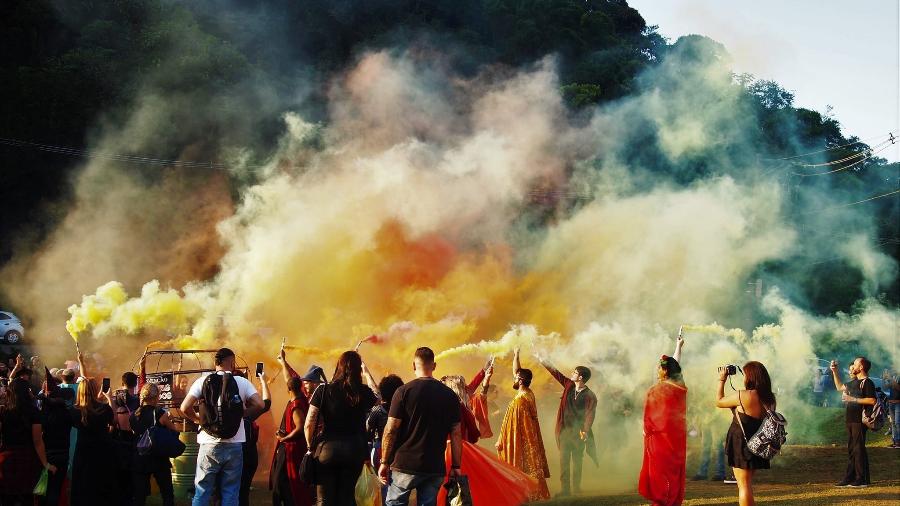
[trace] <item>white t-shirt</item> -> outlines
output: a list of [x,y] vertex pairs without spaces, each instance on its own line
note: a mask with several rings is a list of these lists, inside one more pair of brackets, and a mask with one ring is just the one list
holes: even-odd
[[[246,439],[244,423],[241,423],[235,436],[229,439],[221,439],[208,434],[201,429],[197,439],[198,444],[229,443],[244,443]],[[250,381],[240,376],[232,376],[236,382],[238,387],[240,397],[245,404],[257,391]],[[190,388],[188,394],[193,396],[198,399],[202,399],[202,389],[203,383],[207,375],[212,373],[208,373],[203,375],[194,382]],[[217,374],[224,375],[224,371],[218,371]]]

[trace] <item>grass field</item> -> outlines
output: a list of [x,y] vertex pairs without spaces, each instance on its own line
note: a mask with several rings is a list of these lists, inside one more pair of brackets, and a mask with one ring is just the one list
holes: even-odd
[[[845,448],[826,446],[789,446],[773,463],[773,469],[758,472],[756,476],[755,496],[758,503],[785,505],[900,505],[900,450],[891,449],[882,444],[869,450],[872,486],[865,489],[834,488],[833,484],[841,480],[847,461]],[[685,505],[737,504],[737,490],[736,485],[705,481],[687,481]],[[538,503],[556,506],[633,505],[648,504],[645,500],[635,492],[630,494],[591,496],[563,499]]]
[[[843,421],[843,409],[822,409],[816,440],[788,446],[772,463],[772,469],[759,471],[756,476],[755,496],[758,503],[784,506],[807,505],[900,505],[900,449],[889,448],[890,438],[881,434],[869,434],[868,447],[872,486],[864,489],[836,488],[832,486],[841,479],[847,463],[845,431]],[[685,505],[737,504],[737,489],[735,485],[706,481],[687,481]],[[548,501],[534,504],[553,506],[573,506],[640,505],[648,503],[635,492],[604,495],[589,495]],[[271,504],[271,495],[262,486],[251,492],[251,504],[260,506]],[[689,440],[688,476],[697,468],[696,437]],[[160,505],[159,497],[155,496],[148,499],[148,505]],[[585,482],[589,479],[587,473],[594,472],[593,466],[585,464]],[[178,501],[179,506],[190,503]],[[261,465],[265,465],[266,460],[262,459]]]
[[[867,441],[872,486],[864,489],[835,488],[834,484],[841,480],[847,464],[846,435],[843,420],[844,412],[841,408],[822,409],[815,444],[797,444],[786,447],[781,454],[772,461],[772,469],[759,471],[755,478],[755,500],[761,504],[776,504],[780,506],[809,505],[900,505],[900,449],[889,448],[890,437],[870,432]],[[687,481],[685,505],[737,504],[737,485],[706,481]],[[635,492],[625,494],[585,496],[535,503],[550,506],[569,506],[642,505],[648,502]],[[688,477],[697,467],[696,440],[689,440]]]

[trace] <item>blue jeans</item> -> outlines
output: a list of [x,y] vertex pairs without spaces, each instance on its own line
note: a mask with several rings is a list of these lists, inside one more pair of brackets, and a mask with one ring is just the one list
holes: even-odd
[[410,494],[413,489],[417,490],[417,506],[435,506],[437,501],[437,496],[441,486],[446,478],[442,475],[416,475],[404,473],[397,471],[391,471],[391,480],[387,495],[386,506],[407,506],[409,501]]
[[888,407],[891,414],[892,420],[892,440],[895,445],[900,445],[900,404],[889,404]]
[[713,450],[717,458],[716,472],[713,476],[717,478],[725,476],[725,456],[724,437],[707,428],[701,432],[702,445],[701,443],[700,462],[696,476],[705,479],[707,478]]
[[242,443],[218,443],[214,444],[201,444],[199,448],[195,481],[196,490],[191,506],[209,506],[220,475],[221,506],[237,506],[239,502],[239,493],[241,482],[243,459],[243,452]]

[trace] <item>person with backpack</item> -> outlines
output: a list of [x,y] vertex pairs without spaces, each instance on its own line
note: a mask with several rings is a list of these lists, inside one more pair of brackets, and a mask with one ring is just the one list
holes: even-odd
[[756,469],[770,469],[769,460],[753,454],[748,446],[748,439],[755,435],[763,424],[769,412],[774,412],[776,405],[776,399],[772,390],[770,377],[764,365],[756,361],[750,361],[743,366],[744,388],[726,396],[724,392],[725,384],[729,375],[728,367],[724,366],[719,369],[719,377],[716,398],[717,408],[732,409],[733,420],[726,437],[725,448],[728,464],[733,470],[737,482],[739,506],[755,505],[753,496],[752,483]]
[[[184,415],[201,427],[197,440],[199,447],[195,480],[196,491],[192,502],[193,506],[209,506],[219,480],[222,506],[238,506],[243,456],[243,444],[247,439],[243,421],[244,417],[254,417],[264,409],[264,404],[252,383],[245,378],[233,375],[235,367],[235,353],[228,348],[220,348],[215,355],[215,372],[201,377],[194,382],[180,408]],[[199,414],[194,411],[195,404],[199,406]]]
[[846,415],[845,420],[848,436],[848,454],[849,460],[844,478],[835,486],[842,487],[867,487],[870,483],[868,456],[865,445],[866,433],[868,428],[863,422],[865,406],[874,406],[876,402],[875,385],[867,375],[871,367],[871,362],[864,357],[857,357],[852,364],[849,371],[856,378],[846,384],[842,383],[839,374],[837,361],[831,361],[831,371],[836,389],[842,392],[842,402],[846,403]]
[[[134,506],[145,506],[147,497],[150,493],[150,477],[153,476],[159,488],[163,506],[174,506],[174,494],[171,471],[171,463],[169,458],[151,454],[144,455],[135,451],[132,464],[133,502]],[[164,426],[170,430],[177,432],[178,430],[165,409],[158,407],[159,389],[157,385],[150,383],[146,383],[141,388],[139,397],[141,406],[131,415],[129,422],[135,436],[139,438],[154,425]]]

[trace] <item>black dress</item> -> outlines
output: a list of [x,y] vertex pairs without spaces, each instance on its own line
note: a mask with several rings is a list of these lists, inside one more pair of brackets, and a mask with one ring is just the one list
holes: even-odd
[[114,505],[118,496],[118,482],[114,479],[117,463],[115,456],[115,447],[109,431],[114,421],[113,410],[106,404],[102,404],[87,413],[86,424],[79,409],[72,411],[73,425],[78,431],[72,471],[71,506],[81,506]]
[[[770,465],[769,460],[753,455],[749,450],[744,435],[736,418],[734,418],[728,431],[726,439],[725,450],[729,467],[745,469],[769,469]],[[733,413],[740,418],[747,439],[753,436],[762,424],[763,419],[755,418],[744,413],[741,413],[734,410]]]

